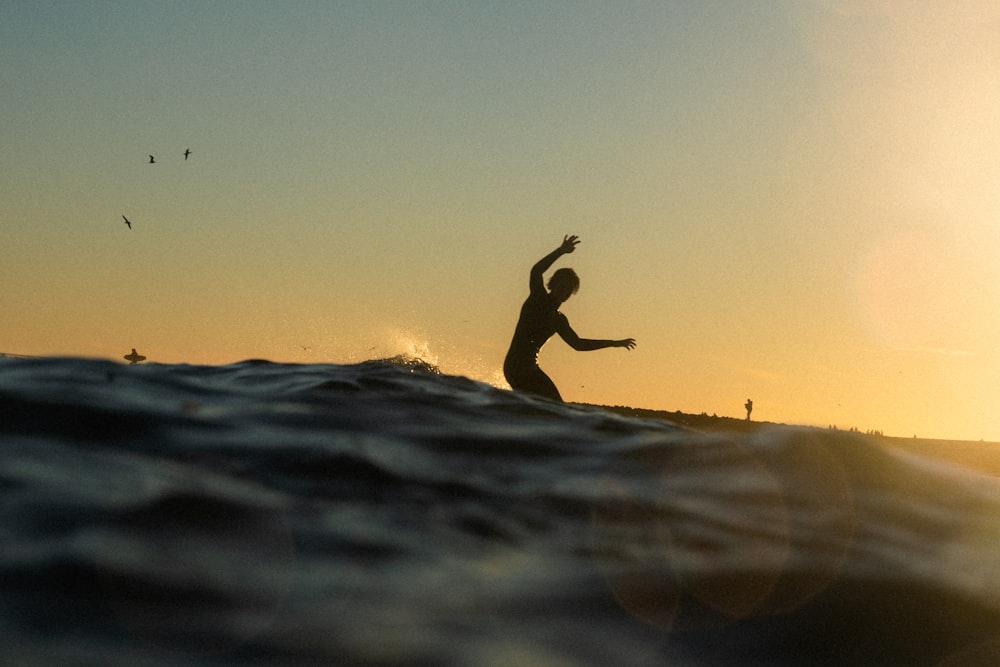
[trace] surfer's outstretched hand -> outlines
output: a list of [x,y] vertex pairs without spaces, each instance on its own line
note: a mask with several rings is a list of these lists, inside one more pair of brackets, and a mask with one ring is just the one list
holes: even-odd
[[569,235],[564,237],[564,239],[559,249],[562,253],[567,254],[572,253],[575,249],[576,245],[580,242],[576,235]]
[[615,341],[617,347],[623,347],[629,350],[631,350],[635,347],[636,343],[634,338],[628,338],[626,339]]

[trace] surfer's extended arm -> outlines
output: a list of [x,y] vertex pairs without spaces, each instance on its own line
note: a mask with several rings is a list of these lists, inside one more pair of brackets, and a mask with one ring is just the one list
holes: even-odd
[[560,314],[557,326],[557,331],[562,339],[575,350],[580,351],[589,351],[613,347],[623,347],[631,351],[635,346],[635,340],[632,338],[618,340],[602,339],[590,339],[580,338],[570,326],[567,319]]
[[578,237],[574,235],[565,236],[561,246],[544,257],[533,266],[530,272],[529,285],[531,293],[545,293],[543,275],[552,265],[558,258],[564,254],[572,253],[579,242]]

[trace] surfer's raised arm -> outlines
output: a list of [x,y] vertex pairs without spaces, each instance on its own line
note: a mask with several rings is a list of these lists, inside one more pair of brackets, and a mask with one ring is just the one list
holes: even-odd
[[537,262],[532,268],[530,274],[529,285],[531,293],[545,293],[543,275],[561,255],[572,253],[579,242],[578,236],[572,235],[564,236],[562,244],[555,250],[550,253]]

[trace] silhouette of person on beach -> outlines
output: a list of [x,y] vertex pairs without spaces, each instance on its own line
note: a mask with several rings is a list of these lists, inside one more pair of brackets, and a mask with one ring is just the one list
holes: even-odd
[[560,246],[537,262],[531,269],[529,279],[529,295],[523,305],[504,364],[504,375],[511,387],[516,390],[533,393],[553,400],[562,401],[562,397],[553,382],[538,366],[537,359],[540,349],[554,333],[558,333],[563,340],[577,351],[586,351],[612,347],[623,347],[631,351],[635,346],[635,339],[609,340],[585,339],[579,337],[570,326],[567,317],[557,310],[579,287],[579,278],[571,268],[560,268],[549,279],[547,290],[543,282],[543,275],[560,256],[573,252],[579,241],[577,236],[566,236]]
[[753,404],[752,400],[748,398],[744,406],[747,412],[746,420],[749,421],[751,418],[751,413],[753,408]]

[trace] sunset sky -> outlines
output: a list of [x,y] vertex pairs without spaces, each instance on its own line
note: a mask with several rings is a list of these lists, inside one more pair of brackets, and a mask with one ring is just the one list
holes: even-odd
[[580,247],[554,267],[571,266],[581,275],[581,290],[562,309],[585,338],[636,338],[638,348],[577,353],[555,338],[542,351],[541,364],[570,401],[742,417],[749,397],[758,420],[883,431],[888,435],[1000,440],[1000,3],[982,2],[773,1],[607,2],[11,2],[0,6],[0,353],[121,358],[133,347],[156,363],[224,364],[253,357],[295,363],[348,363],[409,352],[437,364],[444,371],[504,386],[500,367],[527,287],[528,268],[569,234],[580,235]]

